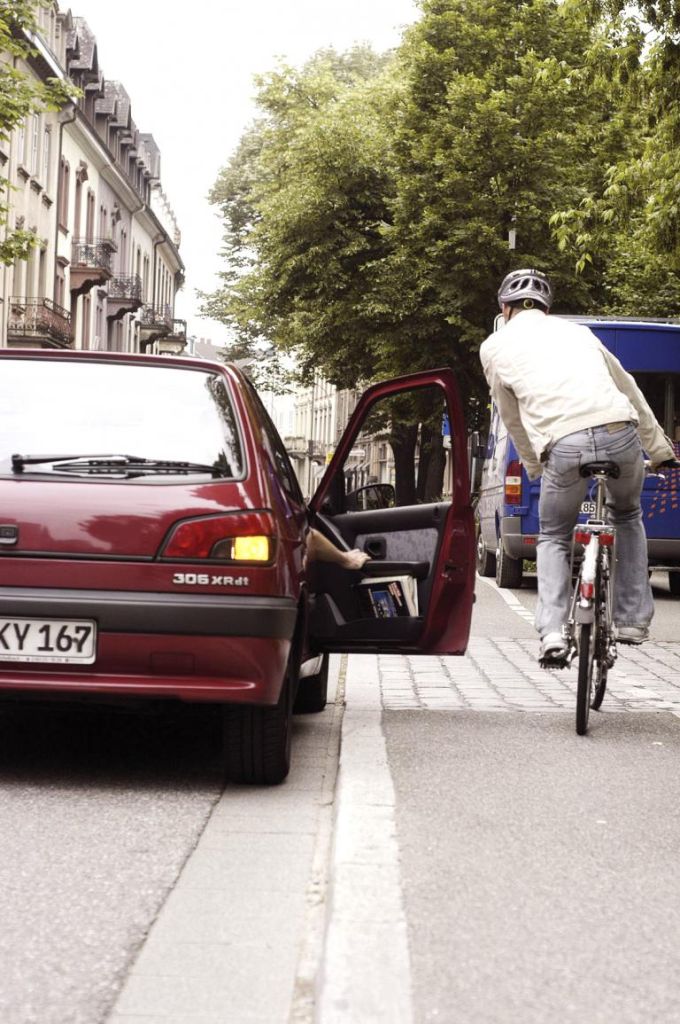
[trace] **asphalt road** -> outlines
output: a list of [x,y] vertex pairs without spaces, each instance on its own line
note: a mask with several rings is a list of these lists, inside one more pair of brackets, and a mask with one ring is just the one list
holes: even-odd
[[[575,736],[570,715],[535,711],[529,705],[518,712],[397,710],[382,713],[389,761],[396,792],[396,819],[411,962],[415,1024],[666,1024],[680,1020],[680,876],[676,867],[680,843],[680,718],[664,712],[628,712],[597,715],[597,725],[585,739]],[[536,637],[532,627],[493,587],[479,584],[472,636],[516,639]],[[659,640],[678,640],[678,601],[668,595],[664,578],[654,580],[658,606],[652,635]],[[527,610],[535,605],[535,582],[511,594]]]
[[648,1024],[680,1020],[680,879],[677,855],[680,837],[680,721],[671,715],[643,713],[610,716],[598,729],[597,738],[583,740],[564,728],[564,715],[445,712],[386,712],[384,719],[390,763],[397,794],[397,820],[404,896],[408,920],[416,1022],[451,1024]]
[[[478,581],[477,590],[477,601],[473,618],[472,636],[505,635],[516,638],[537,636],[531,623],[523,622],[503,601],[500,592],[493,593],[484,582]],[[655,605],[655,613],[651,629],[652,639],[659,641],[680,642],[680,598],[670,596],[667,573],[652,573],[651,579]],[[512,595],[533,613],[537,600],[536,577],[526,574],[521,589],[502,591],[507,595]]]
[[42,708],[36,705],[2,709],[0,716],[0,1019],[5,1024],[94,1024],[104,1018],[147,931],[200,835],[221,788],[217,769],[218,737],[215,718],[203,713],[152,718],[116,715],[100,708],[97,712]]

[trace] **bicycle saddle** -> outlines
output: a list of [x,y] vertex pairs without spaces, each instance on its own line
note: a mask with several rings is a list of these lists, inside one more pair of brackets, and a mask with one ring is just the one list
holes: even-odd
[[579,472],[582,477],[589,477],[596,473],[602,473],[606,476],[616,479],[620,476],[620,468],[618,464],[614,462],[606,460],[601,461],[594,461],[585,463],[580,466]]

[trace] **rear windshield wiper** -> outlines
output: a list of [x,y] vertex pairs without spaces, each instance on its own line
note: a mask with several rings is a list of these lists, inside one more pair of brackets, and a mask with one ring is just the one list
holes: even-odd
[[21,472],[25,466],[56,463],[82,459],[87,460],[112,460],[117,464],[133,461],[142,461],[140,457],[128,455],[114,455],[107,453],[102,455],[78,454],[38,454],[32,455],[12,454],[11,459],[12,467],[15,472]]
[[20,474],[26,466],[53,465],[53,472],[82,473],[88,475],[109,475],[113,473],[120,473],[129,476],[148,473],[155,474],[209,473],[214,476],[230,476],[227,464],[218,462],[210,464],[179,460],[170,460],[150,459],[138,456],[125,455],[29,455],[14,454],[11,459],[13,471]]

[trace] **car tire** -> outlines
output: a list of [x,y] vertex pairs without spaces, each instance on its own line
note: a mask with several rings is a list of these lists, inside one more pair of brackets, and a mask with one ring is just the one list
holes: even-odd
[[300,678],[297,693],[293,707],[293,714],[301,714],[320,713],[325,709],[327,702],[329,663],[329,656],[326,652],[323,656],[322,666],[318,673]]
[[476,564],[477,570],[480,576],[493,578],[496,574],[496,562],[497,564],[496,554],[488,549],[483,539],[480,531],[478,531],[476,549]]
[[508,589],[517,589],[521,587],[523,575],[523,560],[510,557],[504,550],[503,546],[501,543],[496,552],[496,583],[499,588]]
[[226,705],[223,709],[223,751],[225,780],[235,783],[261,785],[276,785],[282,783],[287,776],[290,768],[292,721],[292,672],[289,664],[278,704],[273,707],[254,707],[246,705]]
[[680,596],[680,571],[676,572],[669,572],[668,575],[669,587],[671,595],[676,596]]

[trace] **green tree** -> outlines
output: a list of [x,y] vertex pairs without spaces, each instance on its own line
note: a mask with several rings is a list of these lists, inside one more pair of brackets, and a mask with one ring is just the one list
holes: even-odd
[[[43,0],[0,0],[0,139],[7,142],[11,134],[29,114],[51,109],[56,110],[75,95],[75,90],[68,84],[54,78],[42,82],[20,67],[21,62],[29,61],[35,51],[30,36],[37,30],[36,13]],[[0,244],[0,264],[11,264],[16,258],[25,259],[36,240],[34,234],[24,229],[7,232]],[[7,224],[11,198],[9,194],[11,186],[7,178],[0,176],[0,228]]]
[[342,54],[322,50],[301,69],[284,66],[258,79],[258,103],[262,115],[246,134],[211,192],[211,201],[220,208],[225,223],[224,250],[226,265],[219,290],[205,298],[204,311],[230,325],[236,339],[228,355],[257,359],[261,374],[268,365],[267,356],[294,351],[303,378],[309,378],[316,367],[338,386],[351,386],[374,375],[373,347],[367,344],[375,325],[375,288],[371,282],[372,269],[383,257],[389,243],[383,232],[388,198],[393,191],[389,154],[389,133],[380,112],[390,85],[388,62],[363,46]]
[[[452,365],[457,371],[472,411],[486,405],[476,351],[494,316],[496,282],[510,266],[526,263],[542,265],[557,278],[561,310],[582,310],[599,302],[598,279],[577,276],[568,247],[553,235],[548,221],[553,212],[577,206],[601,178],[603,154],[617,153],[624,133],[617,115],[608,79],[588,67],[590,25],[580,2],[548,0],[421,0],[423,15],[395,54],[381,59],[361,48],[348,54],[320,53],[301,70],[285,67],[259,80],[258,102],[262,114],[219,179],[211,196],[224,213],[226,268],[221,289],[206,300],[206,311],[233,327],[239,353],[270,344],[273,351],[294,351],[307,375],[316,367],[338,386],[438,364]],[[508,250],[509,231],[517,232],[517,250]]]
[[[546,269],[556,281],[559,312],[582,311],[598,303],[597,281],[578,279],[571,262],[560,251],[550,227],[550,216],[567,203],[579,202],[600,176],[604,151],[619,149],[621,130],[609,82],[587,67],[590,27],[580,3],[539,0],[518,4],[512,0],[422,0],[423,18],[408,34],[400,55],[408,85],[407,100],[395,143],[399,156],[398,198],[394,208],[396,243],[389,273],[411,326],[404,361],[413,349],[433,363],[445,359],[456,368],[473,396],[478,393],[477,347],[489,329],[498,281],[512,266],[533,265]],[[517,248],[507,245],[511,232]]]
[[[560,246],[574,259],[577,269],[592,276],[594,267],[602,279],[608,312],[637,315],[677,315],[680,310],[680,166],[676,157],[680,140],[680,6],[676,1],[624,3],[620,0],[600,0],[589,5],[597,26],[590,59],[605,52],[609,79],[614,82],[621,65],[629,72],[615,84],[621,110],[626,110],[630,128],[622,150],[606,163],[601,177],[578,204],[562,211],[552,221]],[[619,59],[621,52],[628,56],[622,65]]]

